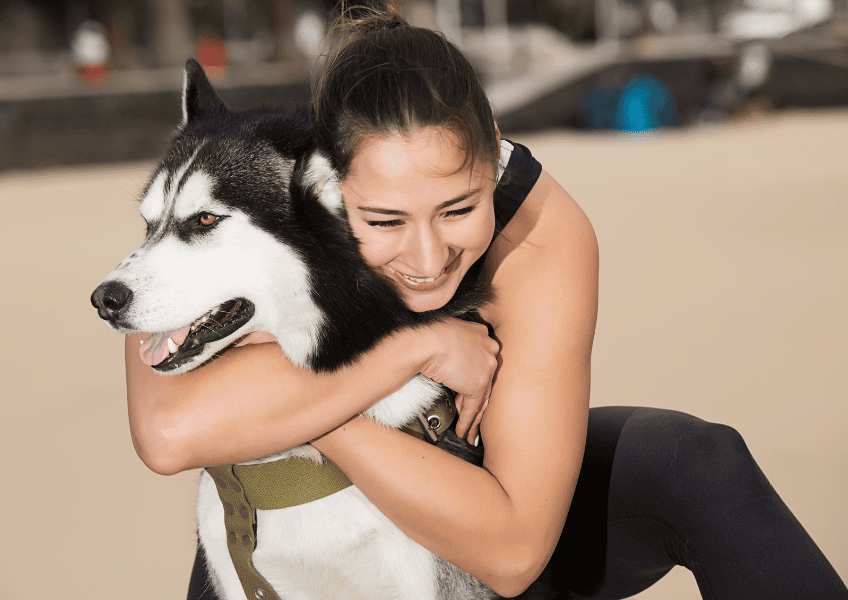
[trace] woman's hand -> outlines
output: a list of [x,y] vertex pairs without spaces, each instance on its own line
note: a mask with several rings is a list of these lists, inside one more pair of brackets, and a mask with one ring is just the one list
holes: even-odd
[[499,343],[488,336],[488,328],[482,324],[451,318],[445,321],[428,325],[426,330],[433,335],[433,346],[436,350],[432,358],[422,370],[422,374],[456,392],[456,404],[459,416],[456,426],[457,436],[466,438],[470,444],[475,444],[479,433],[479,425],[490,395],[494,377],[498,367]]

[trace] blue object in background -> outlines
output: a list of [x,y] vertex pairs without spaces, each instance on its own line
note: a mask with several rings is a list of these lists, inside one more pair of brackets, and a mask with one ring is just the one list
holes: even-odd
[[628,82],[621,91],[616,110],[614,128],[619,131],[631,133],[643,133],[655,130],[661,127],[678,125],[679,120],[675,100],[670,90],[661,80],[649,75],[639,75]]

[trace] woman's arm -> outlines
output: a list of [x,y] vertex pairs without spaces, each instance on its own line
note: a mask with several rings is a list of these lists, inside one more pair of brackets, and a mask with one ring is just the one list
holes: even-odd
[[373,503],[409,536],[443,558],[478,577],[503,596],[517,595],[538,577],[556,546],[571,500],[581,464],[587,426],[590,377],[590,359],[597,308],[598,247],[590,224],[575,202],[545,173],[490,251],[490,274],[497,298],[485,313],[502,343],[502,365],[480,428],[486,448],[484,468],[477,468],[405,434],[385,428],[359,416],[312,443],[342,469]]
[[401,330],[383,340],[353,364],[331,373],[318,373],[295,366],[283,354],[278,344],[264,343],[235,348],[201,368],[174,376],[161,375],[141,362],[138,350],[143,334],[127,336],[125,353],[130,427],[136,451],[147,466],[159,474],[170,474],[193,468],[256,459],[302,444],[328,431],[393,392],[420,371],[467,395],[470,405],[479,405],[488,394],[496,364],[497,344],[489,339],[485,326],[453,320],[417,328]]

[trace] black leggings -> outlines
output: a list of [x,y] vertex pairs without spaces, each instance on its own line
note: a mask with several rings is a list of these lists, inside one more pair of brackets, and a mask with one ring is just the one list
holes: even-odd
[[[709,423],[681,412],[637,407],[603,407],[590,409],[586,450],[578,483],[562,536],[553,557],[542,576],[520,598],[524,600],[548,598],[576,599],[593,598],[608,600],[625,598],[647,589],[678,564],[694,573],[702,598],[713,600],[806,599],[848,600],[848,590],[818,547],[779,497],[753,459],[740,435],[730,427]],[[200,552],[191,577],[188,600],[214,599]]]

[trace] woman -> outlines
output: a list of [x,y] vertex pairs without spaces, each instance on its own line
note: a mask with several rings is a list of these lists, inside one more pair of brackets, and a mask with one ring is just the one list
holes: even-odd
[[[348,38],[317,87],[312,108],[313,127],[339,172],[350,222],[367,264],[395,283],[411,310],[426,311],[445,305],[470,267],[481,259],[495,298],[480,311],[496,332],[500,348],[480,325],[453,320],[391,335],[351,366],[321,376],[292,366],[260,333],[202,369],[168,379],[155,375],[138,360],[138,336],[127,337],[128,396],[133,437],[139,455],[152,470],[163,473],[254,459],[309,441],[335,463],[400,529],[429,550],[481,579],[502,596],[517,596],[537,581],[555,585],[562,597],[622,598],[647,588],[678,563],[692,569],[705,598],[848,598],[848,593],[831,566],[767,482],[735,430],[672,411],[618,407],[589,410],[590,359],[597,307],[598,252],[592,227],[578,206],[521,145],[502,144],[487,100],[467,60],[440,36],[405,24],[390,13],[347,25]],[[420,372],[458,391],[458,434],[474,444],[480,436],[486,444],[484,468],[475,467],[401,432],[386,429],[357,414]],[[197,561],[188,597],[206,594],[202,559]]]

